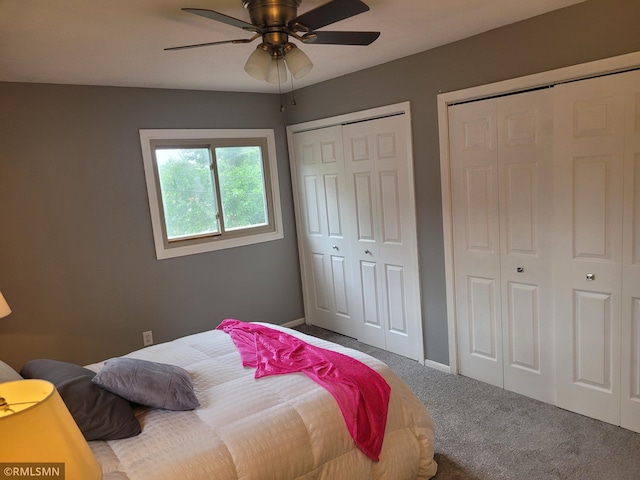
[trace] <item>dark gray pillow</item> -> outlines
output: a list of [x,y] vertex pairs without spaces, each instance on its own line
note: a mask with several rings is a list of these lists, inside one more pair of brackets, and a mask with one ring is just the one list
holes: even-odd
[[177,366],[129,358],[117,358],[107,361],[103,369],[92,379],[95,384],[132,402],[151,407],[173,410],[190,410],[199,406],[199,402],[195,394],[190,376],[187,371]]
[[0,360],[0,383],[11,381],[20,380],[24,378],[11,367],[7,364]]
[[42,359],[29,360],[23,367],[21,373],[23,377],[47,380],[54,384],[86,440],[112,440],[130,437],[140,434],[141,428],[132,407],[128,401],[93,384],[91,380],[95,376],[94,372],[78,365],[54,360]]

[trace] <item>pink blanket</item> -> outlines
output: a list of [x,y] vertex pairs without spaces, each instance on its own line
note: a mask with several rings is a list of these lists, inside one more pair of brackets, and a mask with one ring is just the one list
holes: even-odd
[[226,319],[217,328],[228,333],[237,347],[245,367],[256,367],[255,379],[270,375],[298,372],[303,373],[328,390],[336,400],[344,418],[349,431],[359,449],[372,459],[378,462],[385,431],[390,391],[390,387],[381,375],[360,361],[339,353],[313,346],[291,335],[260,325]]

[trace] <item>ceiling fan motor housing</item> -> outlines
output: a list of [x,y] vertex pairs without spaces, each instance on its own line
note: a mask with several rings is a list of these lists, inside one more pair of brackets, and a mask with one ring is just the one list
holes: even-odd
[[268,29],[270,27],[286,27],[291,21],[297,17],[297,10],[302,0],[243,0],[243,5],[249,12],[252,24],[260,28]]
[[302,0],[243,0],[243,5],[249,12],[252,24],[255,25],[262,34],[263,43],[269,47],[270,52],[274,58],[282,58],[284,53],[283,48],[288,42],[289,33],[288,24],[297,17],[297,10]]

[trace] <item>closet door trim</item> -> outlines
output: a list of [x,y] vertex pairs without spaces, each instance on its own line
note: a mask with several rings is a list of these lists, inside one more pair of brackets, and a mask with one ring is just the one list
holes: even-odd
[[596,61],[549,71],[490,84],[441,94],[437,96],[438,112],[441,180],[445,266],[449,352],[449,366],[451,373],[458,374],[457,330],[456,325],[454,265],[453,260],[453,244],[450,165],[448,106],[454,104],[520,92],[575,80],[640,68],[640,52],[632,53]]

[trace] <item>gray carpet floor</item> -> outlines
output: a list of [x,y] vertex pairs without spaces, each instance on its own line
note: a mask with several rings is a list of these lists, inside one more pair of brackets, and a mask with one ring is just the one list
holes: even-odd
[[450,375],[424,366],[412,360],[360,343],[353,339],[309,325],[302,325],[295,328],[302,332],[362,351],[385,362],[403,379],[427,407],[434,421],[436,434],[435,457],[439,467],[435,480],[491,480],[495,479],[534,480],[560,479],[565,480],[640,480],[640,434],[611,425],[461,376]]

